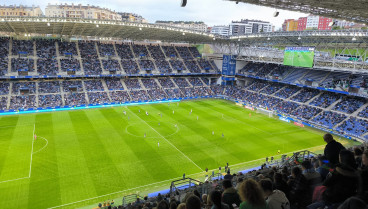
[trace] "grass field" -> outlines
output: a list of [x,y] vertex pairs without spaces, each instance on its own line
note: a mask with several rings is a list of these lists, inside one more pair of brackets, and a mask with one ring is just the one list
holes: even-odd
[[[121,107],[33,114],[0,117],[0,208],[47,208],[65,206],[73,208],[77,206],[86,205],[103,200],[103,195],[111,193],[122,194],[132,188],[180,177],[184,172],[188,175],[201,172],[206,168],[213,169],[223,166],[228,162],[232,165],[273,155],[279,150],[283,153],[324,145],[320,132],[303,128],[252,112],[252,117],[249,116],[250,111],[236,105],[232,102],[221,100],[198,100],[185,102]],[[33,141],[33,131],[37,135],[37,139]],[[122,114],[125,110],[127,115]],[[68,204],[78,202],[78,204]]]

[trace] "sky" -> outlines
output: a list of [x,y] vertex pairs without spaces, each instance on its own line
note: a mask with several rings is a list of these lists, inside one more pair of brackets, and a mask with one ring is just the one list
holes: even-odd
[[108,8],[120,12],[129,12],[138,14],[143,16],[149,23],[153,23],[158,20],[169,20],[176,21],[180,20],[185,21],[204,21],[208,26],[219,25],[228,25],[232,20],[253,19],[268,21],[272,23],[277,29],[280,28],[285,19],[296,19],[303,16],[307,16],[307,14],[282,10],[278,10],[280,13],[278,17],[273,17],[273,13],[277,10],[272,8],[258,6],[247,4],[241,2],[237,3],[223,0],[188,0],[186,7],[180,7],[181,0],[96,0],[21,0],[2,0],[1,4],[9,5],[20,4],[29,6],[34,5],[39,5],[43,11],[48,3],[54,4],[69,3],[86,5],[88,4]]

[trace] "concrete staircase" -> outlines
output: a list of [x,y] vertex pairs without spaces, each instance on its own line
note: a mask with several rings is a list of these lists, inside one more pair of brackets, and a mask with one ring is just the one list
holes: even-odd
[[322,95],[323,92],[320,92],[320,93],[313,97],[309,100],[306,102],[305,103],[305,104],[309,104],[311,102],[315,99],[319,97],[321,95]]
[[363,105],[350,115],[356,117],[357,117],[359,113],[360,112],[365,109],[368,105],[368,103],[367,103]]
[[325,107],[326,111],[330,111],[335,105],[342,101],[341,97],[340,99],[339,99],[326,108]]

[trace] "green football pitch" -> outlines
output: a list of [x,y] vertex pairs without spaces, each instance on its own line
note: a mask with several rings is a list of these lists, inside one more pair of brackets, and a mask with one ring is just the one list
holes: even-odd
[[284,65],[294,66],[301,67],[305,67],[312,68],[313,66],[314,52],[309,52],[285,51],[284,58]]
[[[160,183],[169,186],[170,180],[180,178],[185,172],[187,176],[199,174],[207,168],[214,169],[229,163],[230,167],[274,155],[279,150],[284,153],[310,148],[323,148],[322,132],[300,127],[245,109],[225,100],[197,100],[193,101],[118,107],[17,115],[0,117],[0,208],[76,208],[144,189],[145,186],[154,191],[154,185]],[[33,132],[37,137],[34,141]],[[115,201],[121,204],[121,199]]]

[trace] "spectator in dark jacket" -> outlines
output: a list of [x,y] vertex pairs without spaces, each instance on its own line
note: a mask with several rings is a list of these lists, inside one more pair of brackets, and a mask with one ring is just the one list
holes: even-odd
[[300,209],[305,207],[308,203],[307,188],[308,190],[307,184],[307,180],[299,167],[294,167],[292,170],[292,176],[288,183],[290,189],[289,200],[291,204],[292,208]]
[[227,204],[230,208],[231,209],[233,209],[233,204],[235,204],[238,206],[240,205],[241,201],[239,196],[236,190],[232,185],[231,181],[229,180],[224,180],[222,184],[224,191],[222,194],[222,201]]
[[280,191],[284,192],[287,197],[289,197],[289,188],[287,182],[283,180],[283,175],[280,173],[275,173],[274,178],[274,189],[280,190]]
[[339,162],[339,154],[341,150],[342,150],[346,148],[340,143],[334,140],[332,135],[328,133],[323,136],[324,141],[327,143],[327,144],[324,150],[324,154],[328,160],[329,161],[329,165],[333,167]]

